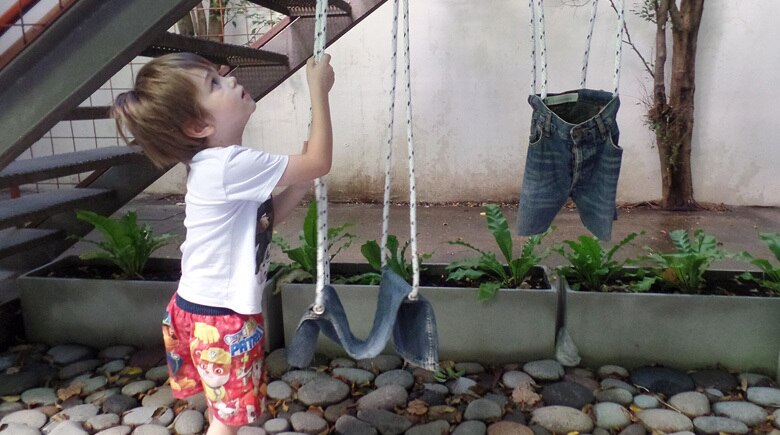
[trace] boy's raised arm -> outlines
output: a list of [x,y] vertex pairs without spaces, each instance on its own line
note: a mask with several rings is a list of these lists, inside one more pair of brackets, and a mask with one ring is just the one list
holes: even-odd
[[312,57],[307,62],[307,80],[311,99],[312,113],[312,122],[308,145],[300,155],[290,155],[288,165],[278,184],[283,186],[302,183],[323,176],[329,172],[332,162],[332,147],[333,139],[328,94],[334,84],[334,74],[330,62],[330,55],[324,54],[320,61],[315,64]]

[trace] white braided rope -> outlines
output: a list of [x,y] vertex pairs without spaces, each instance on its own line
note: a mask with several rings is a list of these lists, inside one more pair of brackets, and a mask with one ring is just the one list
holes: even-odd
[[618,94],[621,68],[622,50],[622,42],[624,29],[625,15],[624,13],[625,9],[625,0],[618,0],[618,28],[616,42],[616,50],[615,54],[616,58],[615,63],[615,70],[613,83],[614,93],[616,95]]
[[388,134],[386,145],[385,168],[385,178],[382,221],[382,227],[380,247],[380,251],[381,267],[386,266],[387,260],[387,243],[389,227],[390,204],[392,159],[393,152],[392,145],[394,134],[395,107],[397,67],[397,41],[398,19],[399,0],[394,0],[393,5],[392,37],[391,58],[391,83],[389,113]]
[[417,299],[419,288],[419,268],[417,238],[416,207],[416,190],[414,160],[414,150],[412,120],[413,116],[412,111],[411,79],[410,60],[409,13],[408,0],[403,0],[403,14],[404,28],[403,32],[406,73],[407,119],[407,138],[410,199],[410,233],[413,274],[412,290],[408,297],[409,299],[413,300]]
[[541,90],[540,94],[542,99],[546,98],[547,94],[547,87],[548,81],[547,72],[546,49],[546,40],[544,20],[544,13],[543,0],[536,0],[534,13],[535,17],[534,26],[534,32],[539,46],[538,48],[541,65]]
[[529,29],[531,37],[530,39],[531,63],[530,61],[531,71],[530,90],[529,95],[536,95],[536,77],[537,73],[536,68],[536,40],[534,4],[534,0],[529,0]]
[[[541,89],[540,94],[542,99],[547,98],[547,82],[546,43],[544,17],[544,7],[543,0],[529,0],[531,31],[531,80],[530,89],[532,95],[536,93],[536,78],[537,62],[536,49],[538,44],[541,67]],[[621,69],[622,51],[622,42],[625,18],[625,0],[617,0],[618,28],[616,40],[615,59],[615,67],[613,81],[613,90],[614,96],[618,94]],[[594,28],[598,0],[593,0],[585,51],[583,63],[580,87],[584,88],[586,84],[587,72],[592,36]]]
[[[327,186],[324,178],[317,178],[315,182],[315,193],[317,205],[317,274],[315,303],[313,309],[315,313],[320,314],[324,313],[324,286],[330,283],[330,272],[328,250]],[[328,4],[327,0],[317,0],[316,9],[314,47],[314,58],[317,63],[324,53],[327,25],[327,12]]]
[[583,64],[581,73],[582,75],[580,86],[580,88],[585,88],[586,86],[588,66],[592,37],[595,25],[596,13],[597,15],[598,0],[592,0],[592,7],[591,14],[589,22],[589,29],[586,40],[586,46],[584,54]]

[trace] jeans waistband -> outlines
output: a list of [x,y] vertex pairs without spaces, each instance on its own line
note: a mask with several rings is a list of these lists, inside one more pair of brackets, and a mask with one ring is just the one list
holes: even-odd
[[[602,138],[606,138],[613,124],[616,124],[616,118],[620,103],[618,96],[607,91],[587,89],[580,89],[556,94],[549,94],[544,101],[539,95],[530,95],[528,100],[533,109],[533,122],[547,137],[555,136],[568,141],[573,137],[582,136],[590,132],[594,134],[598,133]],[[597,105],[601,106],[600,110],[593,116],[579,123],[572,123],[563,119],[549,107],[557,105],[574,102]]]
[[236,313],[232,310],[224,307],[215,307],[197,304],[186,300],[177,293],[176,296],[176,305],[182,310],[192,314],[214,316],[231,315]]

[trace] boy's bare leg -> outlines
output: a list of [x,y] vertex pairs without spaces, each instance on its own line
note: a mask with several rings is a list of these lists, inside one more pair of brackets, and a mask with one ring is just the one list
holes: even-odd
[[236,435],[240,428],[236,426],[228,426],[223,423],[216,418],[210,415],[211,410],[209,410],[209,428],[206,435]]

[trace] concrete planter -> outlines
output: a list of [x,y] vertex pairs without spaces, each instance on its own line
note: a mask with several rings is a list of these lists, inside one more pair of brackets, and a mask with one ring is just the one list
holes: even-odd
[[[554,356],[554,347],[558,296],[555,288],[537,289],[502,289],[494,299],[486,303],[477,302],[474,288],[450,287],[421,287],[420,292],[433,305],[437,323],[440,359],[445,360],[490,362],[518,362],[550,357]],[[376,309],[377,286],[353,285],[334,285],[347,314],[351,328],[356,337],[365,338],[370,331]],[[301,316],[314,301],[315,289],[313,284],[285,284],[281,290],[284,319],[284,330],[286,343],[290,342]],[[317,351],[330,357],[345,355],[338,345],[321,335]],[[331,274],[349,275],[368,271],[368,267],[352,264],[331,264]],[[545,277],[545,282],[550,283],[545,269],[538,267],[532,272]],[[430,273],[443,272],[443,265],[429,266]],[[392,353],[392,345],[388,344],[386,353]]]
[[[178,281],[148,281],[62,278],[48,277],[53,270],[71,270],[87,264],[96,264],[80,260],[77,256],[66,257],[32,271],[18,278],[22,311],[27,339],[33,342],[52,344],[77,343],[99,348],[117,344],[124,344],[142,347],[162,345],[161,321],[166,307],[178,285]],[[266,346],[282,346],[280,297],[274,297],[268,290],[264,303],[266,315]],[[180,260],[152,258],[147,265],[147,270],[170,271],[177,277],[180,272]]]
[[[606,363],[620,363],[629,367],[654,363],[686,369],[720,366],[740,371],[760,372],[778,377],[778,360],[780,349],[780,297],[758,297],[641,293],[614,293],[572,291],[564,278],[559,281],[564,291],[565,326],[578,348],[584,364],[594,367]],[[707,271],[705,277],[709,280],[723,281],[741,273],[732,271]]]

